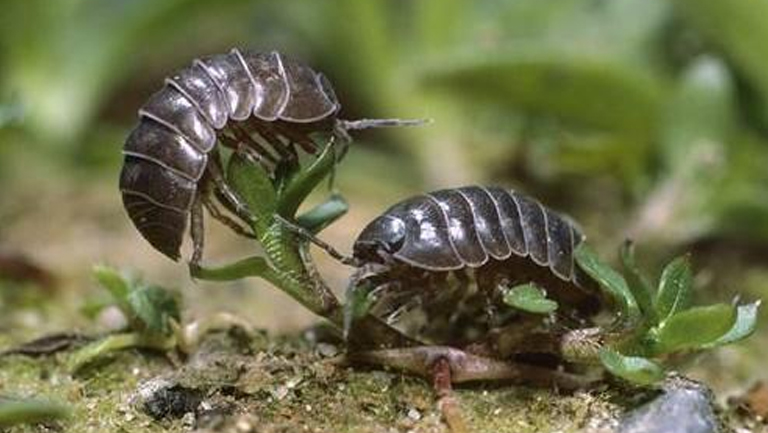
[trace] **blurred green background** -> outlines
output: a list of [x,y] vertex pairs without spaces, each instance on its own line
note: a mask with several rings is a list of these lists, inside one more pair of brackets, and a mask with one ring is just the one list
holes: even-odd
[[[638,242],[641,263],[654,271],[671,256],[690,251],[697,268],[698,295],[703,300],[756,299],[768,292],[768,35],[768,0],[335,0],[223,0],[1,0],[0,5],[0,250],[26,255],[55,276],[60,284],[53,292],[27,284],[0,282],[0,331],[17,331],[15,338],[73,326],[87,327],[77,309],[95,288],[88,274],[92,263],[105,262],[138,270],[151,280],[185,289],[192,317],[220,310],[235,311],[259,326],[278,331],[295,331],[314,321],[293,302],[257,281],[213,285],[190,281],[184,265],[169,262],[141,239],[123,212],[117,188],[122,143],[136,120],[136,111],[172,71],[190,64],[193,58],[238,47],[283,51],[326,73],[336,88],[345,118],[376,117],[432,118],[428,127],[361,132],[339,172],[338,187],[352,205],[351,213],[321,235],[346,252],[365,222],[402,197],[426,190],[472,183],[501,185],[521,190],[574,217],[606,258],[613,259],[619,243],[629,236]],[[744,385],[767,374],[756,368],[767,355],[768,326],[765,319],[759,335],[750,342],[696,359],[690,370],[722,389]],[[208,225],[207,261],[219,262],[249,254],[253,246],[214,223]],[[342,288],[349,270],[316,253],[321,269],[335,287]]]

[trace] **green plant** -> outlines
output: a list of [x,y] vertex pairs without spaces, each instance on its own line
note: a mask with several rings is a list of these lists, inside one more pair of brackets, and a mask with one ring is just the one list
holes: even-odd
[[111,352],[132,348],[146,348],[165,352],[176,348],[180,343],[180,295],[162,287],[145,283],[139,279],[127,275],[114,268],[106,266],[95,266],[93,273],[100,285],[111,294],[111,301],[100,305],[92,309],[93,314],[107,306],[116,306],[127,320],[127,329],[123,332],[108,335],[82,348],[73,354],[69,361],[69,371],[76,372],[93,361]]
[[600,344],[596,353],[592,353],[611,374],[637,384],[651,384],[661,379],[664,374],[663,361],[673,355],[704,350],[740,341],[752,334],[756,326],[759,301],[743,305],[721,303],[704,306],[691,306],[693,277],[688,257],[684,256],[671,261],[662,272],[657,289],[653,290],[649,279],[637,268],[632,243],[626,242],[621,250],[621,257],[626,277],[600,261],[586,245],[582,244],[576,251],[577,262],[583,270],[595,279],[615,307],[616,317],[601,336],[605,340]]
[[[272,177],[259,165],[250,163],[236,154],[231,155],[227,169],[227,181],[245,204],[251,216],[248,222],[264,255],[249,257],[231,264],[215,268],[190,265],[190,272],[193,277],[213,281],[226,281],[252,277],[262,278],[287,294],[311,311],[339,327],[344,325],[344,312],[338,300],[316,271],[308,252],[308,238],[289,225],[294,224],[304,231],[314,235],[347,212],[346,202],[337,194],[332,194],[328,200],[298,216],[299,207],[314,189],[332,174],[338,161],[334,140],[329,140],[320,155],[304,164],[285,163],[279,166]],[[360,338],[363,342],[369,340],[384,345],[404,344],[403,338],[400,334],[372,317],[366,316],[361,322]]]

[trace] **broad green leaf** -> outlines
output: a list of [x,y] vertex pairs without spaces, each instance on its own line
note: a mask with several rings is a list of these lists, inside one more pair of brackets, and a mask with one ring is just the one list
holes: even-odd
[[676,314],[664,321],[656,331],[657,346],[655,350],[657,354],[670,353],[683,350],[696,350],[712,344],[725,337],[734,326],[737,318],[737,307],[727,304],[715,304],[708,306],[692,308]]
[[625,319],[631,322],[635,322],[641,318],[641,311],[624,278],[618,273],[607,265],[601,262],[596,255],[585,243],[581,243],[575,252],[575,258],[578,264],[589,276],[593,278],[620,309],[621,313]]
[[118,269],[104,265],[97,265],[93,267],[92,273],[101,286],[105,288],[111,295],[117,305],[126,316],[130,316],[130,307],[128,304],[128,297],[132,289],[135,282],[125,275]]
[[636,262],[634,244],[628,240],[623,243],[620,251],[620,255],[624,269],[628,286],[638,304],[644,318],[651,324],[655,324],[655,311],[653,307],[653,295],[651,285],[647,277],[639,269]]
[[647,358],[630,356],[625,356],[613,350],[607,348],[600,351],[600,359],[605,368],[613,375],[634,383],[641,385],[651,385],[663,379],[664,377],[664,372],[661,366]]
[[32,424],[38,424],[68,418],[71,413],[69,406],[57,402],[35,399],[26,399],[20,400],[5,398],[0,398],[0,427],[9,427],[17,425]]
[[139,321],[143,325],[143,329],[136,329],[139,331],[145,331],[153,334],[168,335],[171,331],[170,320],[180,321],[180,311],[178,294],[161,287],[155,286],[145,286],[132,291],[128,296],[128,300],[133,312],[132,318]]
[[692,275],[688,256],[683,256],[677,258],[668,264],[663,271],[660,279],[658,291],[654,307],[656,311],[658,322],[662,323],[674,314],[684,310],[690,305],[692,284]]
[[506,304],[510,306],[530,313],[539,314],[546,314],[554,312],[558,307],[558,303],[547,298],[545,292],[534,284],[530,283],[516,286],[508,290],[504,295],[503,299]]
[[297,223],[301,226],[315,234],[334,222],[347,213],[349,206],[345,199],[340,194],[333,194],[328,200],[318,205],[297,218]]
[[281,215],[287,218],[293,218],[297,210],[301,204],[307,197],[318,185],[324,179],[328,176],[336,164],[335,143],[330,140],[326,145],[323,151],[310,165],[303,168],[298,174],[291,178],[284,191],[280,195],[277,210]]
[[703,348],[712,348],[740,341],[750,336],[756,330],[759,309],[761,302],[759,301],[750,304],[737,306],[736,318],[735,322],[728,332],[716,340],[703,346]]
[[263,232],[272,221],[277,207],[277,199],[273,184],[269,176],[262,166],[250,162],[236,154],[233,154],[228,165],[227,176],[229,184],[256,219],[253,223],[258,233]]

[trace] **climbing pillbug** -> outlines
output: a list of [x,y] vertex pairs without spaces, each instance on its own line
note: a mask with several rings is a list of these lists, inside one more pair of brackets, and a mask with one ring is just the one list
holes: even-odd
[[214,217],[246,237],[253,235],[218,208],[214,198],[230,212],[243,219],[244,207],[225,182],[219,144],[234,150],[250,160],[271,169],[284,161],[297,161],[297,145],[312,155],[319,149],[309,135],[319,132],[331,134],[332,139],[346,145],[351,141],[346,131],[372,127],[405,125],[413,122],[388,119],[341,120],[337,116],[341,107],[328,80],[321,74],[289,57],[277,52],[233,51],[202,58],[166,79],[164,87],[149,98],[139,111],[139,122],[129,135],[123,148],[124,162],[120,178],[120,188],[125,209],[137,229],[152,246],[171,259],[178,260],[182,241],[189,218],[194,249],[191,263],[201,260],[203,244],[203,206]]

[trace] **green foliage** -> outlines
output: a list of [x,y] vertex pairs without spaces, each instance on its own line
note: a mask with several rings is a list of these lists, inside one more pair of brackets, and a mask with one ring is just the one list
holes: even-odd
[[181,320],[180,299],[179,294],[162,287],[146,284],[139,279],[131,277],[117,269],[102,265],[94,266],[93,274],[95,278],[112,297],[112,302],[102,302],[91,306],[89,315],[96,315],[98,311],[112,305],[120,309],[129,324],[126,332],[108,335],[80,349],[72,354],[68,362],[69,369],[74,373],[105,355],[118,350],[140,347],[164,351],[173,350],[177,345],[179,336],[176,334]]
[[297,218],[297,223],[301,226],[313,233],[317,233],[337,220],[347,213],[349,206],[346,200],[340,194],[333,194],[327,200],[311,209]]
[[227,171],[227,179],[229,184],[237,193],[238,197],[242,199],[248,210],[256,219],[253,223],[258,224],[261,229],[269,226],[273,221],[273,217],[277,207],[277,196],[271,179],[264,169],[258,164],[254,164],[235,153],[230,160]]
[[365,282],[357,285],[350,284],[347,289],[345,296],[344,314],[343,321],[343,334],[346,340],[356,322],[368,314],[376,299],[373,289],[370,285]]
[[660,323],[654,330],[655,336],[658,342],[656,353],[670,353],[684,350],[695,349],[712,343],[722,337],[734,326],[736,318],[736,307],[726,304],[716,304],[708,306],[691,308],[672,315],[666,320]]
[[646,358],[633,356],[625,356],[616,351],[608,349],[603,349],[600,353],[600,359],[604,367],[613,375],[639,385],[651,385],[664,378],[664,374],[663,368],[658,364]]
[[133,289],[128,296],[127,300],[135,317],[134,321],[142,324],[143,332],[155,335],[170,335],[172,331],[172,323],[180,321],[181,317],[179,306],[179,298],[177,294],[159,286],[143,286]]
[[505,291],[503,299],[504,303],[510,306],[526,312],[537,314],[547,314],[552,313],[557,310],[558,306],[557,302],[547,298],[545,293],[542,289],[531,283],[513,287]]
[[690,303],[692,284],[692,275],[688,257],[680,257],[669,263],[665,268],[661,276],[658,292],[654,304],[654,308],[656,312],[657,319],[661,324],[679,312],[683,311],[689,307]]
[[67,419],[71,416],[71,410],[69,406],[56,402],[38,399],[16,399],[0,398],[0,427],[9,427],[21,425],[39,424],[41,423]]
[[619,306],[619,313],[624,321],[632,323],[636,323],[641,315],[641,311],[634,296],[622,275],[605,264],[601,262],[593,251],[584,243],[581,243],[575,252],[575,258],[580,267],[591,277],[596,281],[614,303]]
[[620,296],[627,299],[618,303],[619,313],[627,313],[626,305],[631,305],[636,297],[643,299],[636,321],[624,324],[615,335],[610,335],[600,354],[600,359],[606,369],[614,375],[639,384],[647,385],[663,377],[660,367],[648,358],[661,358],[674,353],[703,350],[739,341],[751,335],[757,324],[757,312],[760,302],[739,306],[728,304],[719,304],[697,307],[690,306],[693,279],[688,257],[680,257],[673,260],[664,268],[655,295],[651,290],[648,280],[637,268],[631,244],[624,244],[620,255],[632,284],[628,284],[622,275],[601,262],[587,247],[580,246],[576,254],[576,261],[587,273],[598,281],[606,296],[614,299]]
[[641,272],[637,265],[635,258],[635,251],[634,244],[630,241],[625,241],[620,250],[620,257],[623,266],[628,287],[636,301],[641,312],[644,317],[656,320],[656,313],[653,304],[653,293],[650,282],[646,276]]
[[[126,318],[132,331],[156,335],[169,335],[172,330],[171,323],[180,321],[180,299],[177,293],[158,286],[145,284],[139,279],[131,277],[117,269],[99,264],[93,269],[94,276],[104,289],[108,291],[112,297],[113,304],[119,308]],[[108,306],[108,304],[102,304],[102,308]]]

